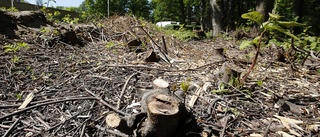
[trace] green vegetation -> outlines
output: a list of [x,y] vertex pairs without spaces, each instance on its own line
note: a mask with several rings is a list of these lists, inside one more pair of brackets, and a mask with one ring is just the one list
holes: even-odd
[[190,88],[190,83],[192,79],[191,78],[187,78],[185,81],[181,82],[180,87],[184,92],[186,94],[188,90],[189,86]]
[[13,7],[10,8],[0,7],[0,10],[3,11],[17,12],[19,11],[17,8]]
[[74,24],[79,22],[79,18],[70,18],[72,17],[68,14],[66,15],[62,18],[63,23],[64,22],[70,24]]
[[263,81],[260,80],[256,82],[257,85],[261,87],[263,85]]
[[[253,62],[248,73],[244,76],[243,80],[247,79],[246,78],[252,70],[256,63],[259,52],[262,47],[272,43],[265,40],[263,36],[267,33],[269,34],[270,40],[279,43],[277,46],[280,46],[289,50],[294,50],[297,52],[294,58],[299,60],[307,58],[310,54],[311,51],[319,52],[320,50],[319,38],[314,36],[310,36],[304,31],[303,33],[296,35],[290,31],[295,27],[305,27],[305,25],[294,21],[287,21],[281,20],[282,16],[275,14],[269,13],[269,19],[265,22],[263,22],[263,15],[258,12],[254,11],[252,12],[246,13],[242,15],[242,18],[250,20],[256,22],[261,27],[260,31],[260,35],[252,40],[243,40],[239,48],[241,50],[253,46],[256,48],[256,54]],[[295,59],[290,61],[296,61]]]
[[19,43],[11,44],[10,44],[3,46],[3,49],[5,53],[13,53],[12,56],[11,60],[10,61],[15,64],[16,63],[20,62],[21,60],[21,58],[15,54],[21,50],[25,49],[26,50],[30,48],[27,44],[28,43],[22,42],[17,42]]
[[187,41],[197,38],[197,37],[194,32],[190,30],[186,30],[186,29],[181,27],[181,28],[177,30],[171,29],[160,28],[160,30],[162,30],[165,34],[169,36],[173,36],[179,40],[182,41]]
[[27,43],[23,42],[19,42],[15,44],[10,44],[3,46],[4,52],[10,52],[15,53],[21,50],[22,49],[29,49],[29,45],[28,47]]
[[112,42],[108,42],[105,47],[108,49],[110,49],[115,46],[115,43],[111,41]]

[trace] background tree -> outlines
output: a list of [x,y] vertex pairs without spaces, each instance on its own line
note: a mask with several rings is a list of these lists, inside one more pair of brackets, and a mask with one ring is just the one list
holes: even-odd
[[301,22],[305,23],[310,26],[311,26],[310,31],[316,35],[320,35],[320,27],[319,22],[320,24],[320,17],[319,19],[320,13],[320,1],[318,0],[305,0],[303,5],[304,9],[302,12],[303,12],[303,16],[302,17]]
[[[301,22],[303,11],[304,0],[294,0],[292,14],[295,19],[296,17],[296,21],[298,22]],[[294,30],[294,34],[296,34],[296,35],[300,33],[300,31],[301,31],[299,27],[295,27]]]
[[210,0],[211,11],[212,21],[212,34],[213,36],[217,36],[223,29],[223,24],[221,23],[223,23],[222,18],[223,14],[222,11],[221,1],[217,0]]
[[[109,9],[110,15],[124,15],[126,12],[125,7],[126,9],[127,0],[110,0]],[[108,14],[108,1],[106,0],[95,0],[93,8],[94,8],[95,13],[99,13],[103,15],[103,16],[107,16]]]
[[264,17],[264,21],[267,21],[269,17],[269,13],[272,11],[274,4],[275,1],[273,0],[257,0],[256,7],[256,11],[260,12],[263,16]]
[[183,0],[179,0],[180,15],[180,16],[179,20],[181,24],[185,24],[185,6],[183,5],[185,5]]
[[153,11],[153,15],[152,15],[155,21],[155,22],[162,21],[178,21],[179,19],[180,14],[179,11],[179,0],[152,0],[151,2]]
[[[142,17],[146,19],[149,19],[150,13],[150,3],[146,0],[110,0],[109,9],[109,13],[111,16],[114,15],[124,15],[128,13],[134,14],[134,15],[138,17]],[[84,12],[87,17],[91,16],[97,19],[105,17],[108,15],[108,1],[106,0],[85,0],[79,7],[79,12]]]
[[[298,16],[298,22],[305,23],[308,25],[313,26],[309,30],[316,34],[320,33],[319,19],[320,13],[320,0],[260,0],[250,1],[228,0],[151,0],[151,4],[148,0],[110,0],[110,15],[124,15],[128,13],[132,14],[138,17],[142,17],[148,20],[153,20],[154,22],[170,20],[171,21],[179,21],[183,24],[191,24],[191,22],[195,22],[200,25],[201,24],[202,29],[207,31],[212,30],[215,37],[219,32],[226,31],[232,31],[241,28],[251,28],[253,24],[241,18],[242,14],[247,12],[256,10],[262,13],[267,21],[269,14],[268,13],[273,11],[282,16],[284,20],[292,20]],[[85,0],[79,7],[79,13],[85,12],[88,15],[92,15],[94,18],[107,16],[107,0]]]
[[43,6],[43,0],[37,0],[36,3],[38,6]]
[[145,19],[150,19],[150,13],[151,9],[150,4],[148,1],[149,0],[129,0],[127,6],[128,12],[138,17],[143,17]]

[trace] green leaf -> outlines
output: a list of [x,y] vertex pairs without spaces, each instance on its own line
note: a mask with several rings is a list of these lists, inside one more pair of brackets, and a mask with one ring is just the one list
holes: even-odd
[[7,53],[7,52],[11,52],[15,51],[11,48],[7,48],[3,51]]
[[281,16],[277,14],[269,13],[269,17],[272,19],[273,19],[277,20],[281,18],[283,16]]
[[263,81],[260,80],[256,82],[257,85],[261,87],[263,85]]
[[20,94],[16,94],[17,99],[20,100],[22,99],[22,95]]
[[24,48],[25,49],[29,49],[30,48],[27,43],[23,42],[19,42],[17,43],[18,49]]
[[262,24],[264,20],[263,16],[260,12],[254,11],[246,13],[245,13],[241,15],[242,18],[247,19],[248,19],[257,23],[260,25]]
[[105,47],[108,49],[110,49],[115,46],[115,44],[112,40],[111,42],[107,43]]
[[290,32],[288,31],[290,30],[286,30],[282,28],[282,27],[277,24],[273,23],[268,23],[263,26],[266,30],[273,31],[278,31],[283,33],[295,39],[296,40],[301,41],[299,38]]
[[270,31],[274,31],[274,30],[284,33],[285,31],[283,28],[278,25],[274,23],[266,23],[264,26],[265,29]]
[[290,32],[288,31],[287,31],[283,33],[293,38],[298,41],[301,41],[299,38]]
[[245,40],[241,42],[239,49],[242,50],[252,46],[254,46],[250,43],[253,43],[251,42],[253,41]]
[[180,84],[180,88],[185,92],[187,92],[188,89],[190,85],[190,81],[186,80],[184,81]]
[[277,23],[283,27],[287,28],[296,27],[300,27],[305,25],[294,21],[278,21]]
[[259,40],[261,37],[262,36],[257,36],[259,37],[254,38],[251,42],[252,45],[257,44],[255,45],[259,44]]
[[310,42],[316,42],[316,37],[309,36],[304,39]]
[[11,60],[12,63],[18,63],[20,61],[20,57],[16,56],[14,56]]
[[310,44],[310,49],[312,50],[316,49],[316,48],[318,44],[317,42],[314,42]]

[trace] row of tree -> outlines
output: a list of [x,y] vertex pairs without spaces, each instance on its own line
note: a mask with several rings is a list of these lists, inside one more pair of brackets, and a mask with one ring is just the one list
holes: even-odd
[[109,15],[120,15],[131,14],[145,19],[154,22],[166,20],[178,21],[184,24],[196,23],[201,25],[202,29],[207,31],[209,30],[213,30],[213,35],[217,35],[219,32],[226,31],[235,30],[240,27],[251,25],[249,22],[241,18],[242,14],[247,12],[256,10],[262,13],[264,17],[264,20],[268,20],[268,13],[271,12],[276,13],[282,16],[287,20],[294,20],[299,22],[308,24],[313,32],[320,35],[320,26],[318,26],[320,19],[318,18],[320,14],[320,0],[243,0],[245,1],[237,0],[163,0],[89,0],[85,0],[78,8],[69,8],[69,10],[80,12],[85,17],[83,18],[96,19],[106,17]]
[[[233,30],[240,26],[245,26],[247,22],[241,19],[241,14],[251,11],[255,10],[260,12],[263,16],[265,22],[269,17],[269,13],[273,13],[278,14],[283,17],[284,20],[295,21],[306,24],[312,27],[309,29],[318,35],[320,34],[319,32],[320,28],[317,24],[318,24],[320,20],[318,19],[320,8],[320,1],[316,0],[262,0],[248,1],[226,0],[210,0],[211,15],[211,22],[214,35],[224,30]],[[297,29],[294,33],[298,33],[302,30]]]

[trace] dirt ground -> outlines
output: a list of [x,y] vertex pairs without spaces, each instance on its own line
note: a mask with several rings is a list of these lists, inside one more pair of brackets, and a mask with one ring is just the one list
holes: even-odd
[[[259,57],[258,63],[243,85],[235,82],[230,82],[231,78],[226,81],[225,77],[229,75],[229,71],[236,72],[240,78],[248,71],[252,59],[250,55],[254,49],[243,51],[238,50],[239,42],[233,39],[226,40],[222,38],[198,40],[183,42],[176,40],[174,36],[165,36],[163,41],[164,34],[151,24],[132,17],[117,16],[92,24],[56,24],[48,22],[41,13],[34,12],[24,13],[9,13],[0,11],[0,135],[7,136],[129,136],[140,136],[135,134],[130,135],[125,134],[106,125],[106,116],[112,112],[117,113],[122,116],[141,113],[140,101],[144,93],[155,88],[153,81],[157,79],[162,79],[168,82],[170,91],[174,94],[183,92],[181,96],[181,102],[192,116],[193,123],[183,123],[179,128],[183,126],[187,127],[184,133],[178,136],[224,137],[243,136],[257,137],[278,136],[288,137],[293,136],[301,137],[305,136],[314,137],[320,136],[320,85],[319,60],[309,60],[303,65],[296,63],[295,68],[291,63],[278,61],[277,49],[273,47],[263,49]],[[189,89],[185,92],[180,88],[181,83],[190,83]],[[225,71],[226,66],[231,70]]]

